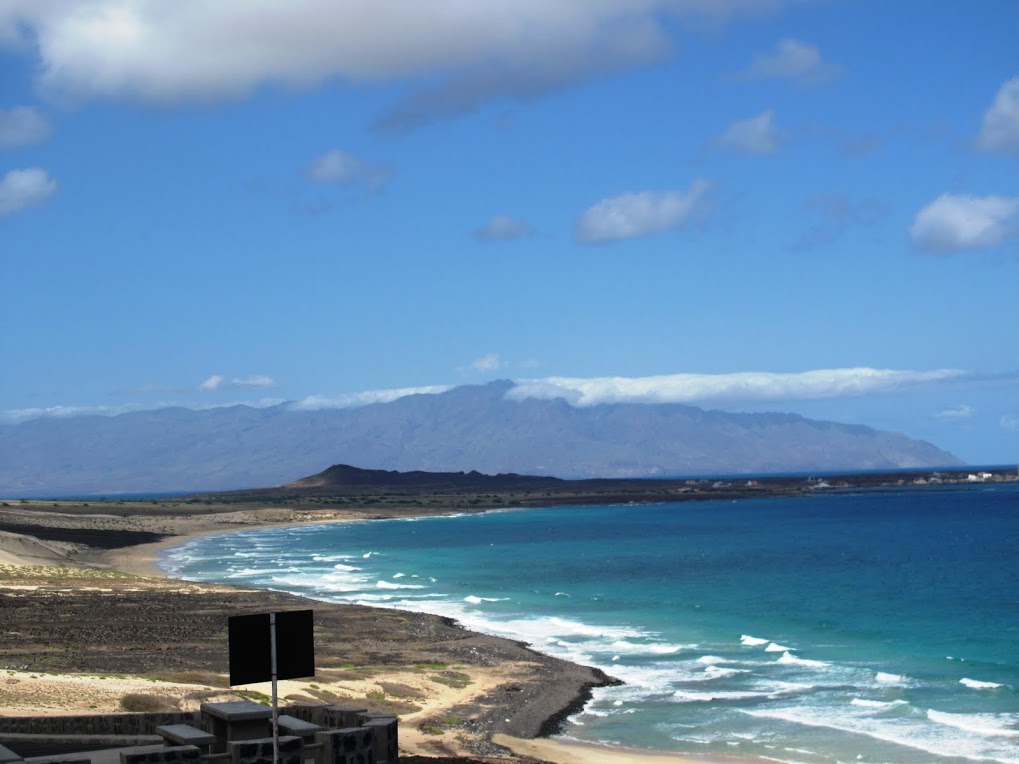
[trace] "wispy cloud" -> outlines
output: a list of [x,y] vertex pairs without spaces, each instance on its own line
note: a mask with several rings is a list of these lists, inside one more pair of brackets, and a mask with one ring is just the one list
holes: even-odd
[[489,353],[476,359],[469,364],[469,368],[476,371],[496,371],[503,367],[503,363],[498,353]]
[[713,140],[718,148],[742,154],[763,156],[777,153],[785,143],[788,137],[787,133],[776,126],[773,110],[766,110],[760,114],[746,119],[733,122],[726,130]]
[[984,114],[981,128],[976,141],[977,147],[984,151],[1007,154],[1019,154],[1019,75],[1004,83],[999,90],[993,103]]
[[533,227],[525,221],[513,218],[509,216],[500,214],[495,216],[481,226],[474,230],[473,234],[476,239],[483,241],[508,241],[528,236],[534,233]]
[[392,176],[392,169],[388,165],[377,163],[367,163],[335,148],[314,159],[309,165],[306,171],[307,177],[316,182],[326,184],[360,185],[370,192],[379,191]]
[[639,237],[681,227],[691,220],[704,218],[710,210],[708,196],[713,186],[709,181],[699,179],[693,182],[688,191],[648,191],[629,193],[603,199],[585,211],[577,223],[576,234],[579,241],[586,244],[594,244]]
[[459,367],[455,370],[462,374],[478,372],[486,373],[512,369],[528,369],[535,368],[540,365],[538,361],[534,359],[519,361],[505,359],[498,352],[485,354],[476,358],[467,365]]
[[792,245],[794,249],[807,250],[832,243],[840,238],[852,227],[873,225],[885,215],[887,209],[879,200],[871,198],[855,202],[844,193],[811,196],[804,204],[806,210],[818,216],[819,220],[804,232],[800,236]]
[[230,389],[270,388],[278,386],[276,381],[265,375],[253,375],[246,377],[228,379],[218,374],[213,374],[199,384],[198,389],[204,392],[209,392]]
[[1002,429],[1013,432],[1019,432],[1019,415],[1015,414],[1005,414],[1000,417],[999,421],[999,425]]
[[388,403],[412,395],[439,394],[451,390],[453,385],[441,385],[437,386],[426,386],[384,390],[367,391],[333,396],[317,395],[310,396],[288,404],[289,409],[303,411],[356,408],[376,403]]
[[40,204],[57,192],[58,186],[57,182],[49,176],[45,170],[38,168],[29,168],[9,171],[0,182],[0,216],[16,213],[32,206]]
[[993,246],[1019,234],[1019,197],[955,195],[945,193],[917,212],[909,232],[914,245],[921,250],[947,253]]
[[818,48],[808,43],[792,38],[783,38],[778,43],[773,53],[755,55],[750,67],[738,75],[740,79],[756,80],[767,79],[783,79],[806,85],[819,84],[834,78],[840,71],[839,67],[824,61]]
[[33,107],[19,106],[9,110],[0,109],[0,148],[14,148],[40,142],[48,138],[51,132],[51,126],[49,120],[39,111]]
[[621,377],[585,378],[551,377],[543,379],[521,380],[507,394],[509,398],[519,400],[530,398],[545,399],[562,398],[577,406],[589,406],[607,403],[695,403],[709,401],[779,401],[835,398],[894,392],[918,385],[953,380],[966,376],[966,372],[950,369],[926,371],[863,368],[855,368],[815,370],[797,373],[747,372],[727,374],[682,374],[632,378]]
[[962,404],[952,408],[941,410],[935,414],[935,418],[945,420],[958,420],[971,418],[975,412],[975,408],[967,404]]
[[42,418],[68,418],[82,416],[104,416],[109,417],[138,412],[159,410],[169,408],[184,408],[200,411],[243,405],[255,408],[266,408],[279,405],[286,401],[276,398],[267,398],[256,401],[241,401],[221,402],[213,404],[202,404],[191,401],[175,401],[165,400],[160,402],[138,403],[129,403],[114,405],[61,405],[45,407],[0,410],[0,422],[14,424],[28,420]]

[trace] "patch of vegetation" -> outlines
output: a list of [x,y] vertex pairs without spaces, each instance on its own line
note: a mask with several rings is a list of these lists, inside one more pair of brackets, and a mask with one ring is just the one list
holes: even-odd
[[121,710],[129,712],[163,712],[179,710],[179,701],[172,697],[164,695],[137,693],[128,693],[120,699],[119,703]]
[[464,719],[454,716],[447,716],[440,719],[430,719],[422,723],[419,727],[420,731],[424,734],[431,735],[441,735],[453,728],[459,727],[465,723]]
[[434,663],[420,663],[416,664],[416,668],[420,669],[437,670],[447,669],[447,664],[438,662]]
[[455,671],[448,670],[429,677],[434,682],[458,689],[464,688],[472,683],[470,676],[464,673]]
[[257,691],[249,690],[240,690],[235,692],[235,694],[263,705],[271,705],[271,696]]
[[423,699],[427,697],[427,694],[416,688],[405,684],[394,682],[378,682],[379,686],[386,696],[404,699]]

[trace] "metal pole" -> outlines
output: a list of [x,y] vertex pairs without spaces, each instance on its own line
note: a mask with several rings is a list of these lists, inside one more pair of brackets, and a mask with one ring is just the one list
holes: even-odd
[[279,764],[278,713],[277,668],[277,655],[276,612],[270,612],[270,635],[272,702],[273,752],[273,764]]

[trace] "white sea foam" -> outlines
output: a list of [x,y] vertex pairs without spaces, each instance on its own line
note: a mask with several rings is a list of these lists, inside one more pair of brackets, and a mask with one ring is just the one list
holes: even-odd
[[741,644],[745,646],[759,646],[768,644],[770,640],[755,637],[747,635],[741,635],[740,640]]
[[749,691],[718,691],[698,692],[686,690],[678,690],[672,696],[677,702],[688,703],[701,703],[721,701],[735,701],[755,699],[767,699],[776,697],[774,693]]
[[965,714],[941,712],[932,709],[927,711],[927,717],[934,722],[981,735],[1002,736],[1013,738],[1019,738],[1019,714]]
[[709,665],[704,669],[703,674],[707,679],[714,679],[727,678],[746,673],[751,673],[746,669],[741,669],[730,667],[724,667],[716,665]]
[[882,701],[860,698],[852,698],[851,705],[880,711],[893,709],[903,706],[908,705],[908,701],[899,699],[891,701]]
[[874,677],[877,682],[884,684],[903,684],[907,682],[907,676],[883,672],[877,672]]
[[405,573],[400,572],[393,574],[392,578],[396,579],[400,578],[405,577]]
[[776,662],[780,664],[789,665],[795,665],[809,667],[826,667],[832,665],[823,661],[800,658],[791,654],[790,652],[785,652]]
[[[886,717],[874,714],[873,710],[847,704],[842,707],[801,705],[779,707],[771,706],[737,709],[741,713],[755,718],[775,720],[863,736],[919,750],[937,757],[956,757],[992,761],[1001,764],[1019,764],[1019,759],[1012,735],[1019,735],[1019,730],[1008,730],[1007,724],[1016,722],[1016,714],[986,719],[987,715],[945,715],[955,724],[933,723],[938,719],[921,717]],[[931,711],[927,716],[939,717],[939,712]]]
[[398,584],[383,580],[381,580],[376,583],[377,588],[388,589],[423,589],[428,587],[418,584]]
[[464,601],[473,604],[480,604],[484,602],[495,602],[504,601],[509,598],[494,598],[482,597],[471,595],[464,597]]
[[669,655],[678,653],[690,645],[683,645],[664,643],[637,643],[624,640],[617,640],[606,648],[618,653],[660,655]]
[[358,571],[362,570],[362,568],[342,563],[338,563],[333,566],[334,571],[335,570],[351,572]]
[[719,656],[710,655],[706,655],[698,658],[696,662],[704,664],[713,665],[730,662],[727,659]]
[[976,680],[968,678],[959,679],[959,683],[972,689],[998,689],[1003,687],[1004,685],[1000,683]]
[[772,642],[771,641],[765,649],[766,652],[788,652],[794,650],[795,648],[785,646]]
[[242,578],[276,574],[283,572],[302,572],[297,568],[291,568],[283,569],[276,567],[272,568],[245,568],[239,569],[228,574],[226,578]]

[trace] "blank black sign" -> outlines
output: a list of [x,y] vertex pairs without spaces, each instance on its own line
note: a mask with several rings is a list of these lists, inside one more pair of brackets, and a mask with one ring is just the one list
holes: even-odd
[[[230,686],[268,681],[272,679],[271,664],[270,613],[230,617],[228,621]],[[313,629],[313,610],[280,612],[276,614],[277,679],[290,679],[313,676],[315,672]]]

